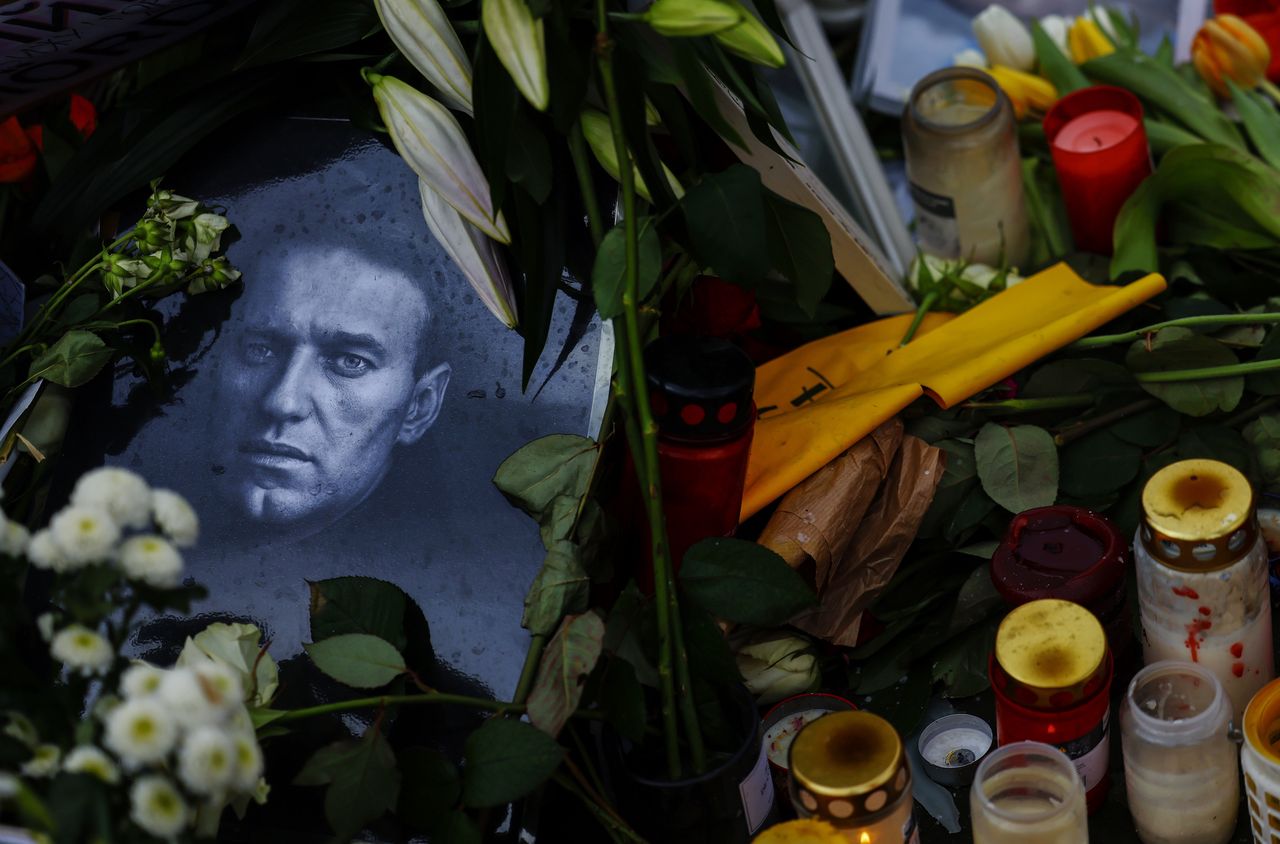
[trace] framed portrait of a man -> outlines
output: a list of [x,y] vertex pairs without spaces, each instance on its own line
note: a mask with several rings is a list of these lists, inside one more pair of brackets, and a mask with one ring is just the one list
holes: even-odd
[[396,584],[423,608],[437,659],[476,687],[508,695],[516,684],[528,639],[520,624],[523,598],[543,559],[537,525],[507,503],[490,481],[501,460],[531,439],[551,433],[587,434],[606,392],[610,360],[598,323],[567,294],[559,299],[546,351],[525,392],[521,388],[522,339],[491,316],[422,220],[416,176],[377,136],[330,117],[300,117],[253,123],[253,131],[222,137],[200,149],[165,184],[222,208],[240,233],[227,255],[244,274],[240,288],[189,299],[165,315],[170,389],[158,392],[128,365],[122,365],[100,411],[80,414],[73,437],[81,461],[124,466],[189,498],[203,520],[200,545],[187,555],[187,573],[210,591],[187,619],[154,619],[135,644],[140,651],[227,615],[257,623],[277,660],[295,656],[308,639],[309,582],[349,575],[373,577]]

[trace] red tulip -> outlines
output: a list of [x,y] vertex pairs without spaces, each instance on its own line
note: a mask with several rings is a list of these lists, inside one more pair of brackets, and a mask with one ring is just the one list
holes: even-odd
[[97,121],[97,113],[93,103],[81,95],[73,93],[70,98],[69,113],[69,119],[84,139],[89,138],[96,129]]

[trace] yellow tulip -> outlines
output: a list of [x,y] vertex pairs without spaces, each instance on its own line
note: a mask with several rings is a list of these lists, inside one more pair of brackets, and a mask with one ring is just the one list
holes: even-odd
[[1043,115],[1058,99],[1058,93],[1052,84],[1041,77],[996,64],[987,70],[1011,101],[1016,118],[1020,120],[1031,114]]
[[1229,97],[1228,79],[1245,89],[1254,89],[1263,82],[1270,59],[1270,50],[1265,40],[1251,25],[1235,15],[1222,14],[1205,22],[1193,40],[1191,51],[1193,64],[1202,78],[1220,96]]
[[1095,20],[1087,17],[1078,17],[1068,32],[1067,39],[1072,60],[1077,64],[1108,55],[1115,51],[1115,46]]

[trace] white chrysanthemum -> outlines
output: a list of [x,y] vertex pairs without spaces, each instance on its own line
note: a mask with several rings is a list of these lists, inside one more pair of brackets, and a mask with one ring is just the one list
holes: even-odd
[[138,778],[130,790],[131,806],[130,818],[144,831],[159,838],[171,839],[178,835],[187,825],[190,817],[190,811],[184,799],[171,782],[163,776],[151,775]]
[[50,529],[43,529],[36,532],[29,540],[26,551],[28,559],[38,568],[60,572],[69,571],[81,567],[81,563],[73,563],[56,543]]
[[159,697],[182,726],[189,728],[223,722],[236,706],[241,704],[241,691],[238,679],[227,667],[211,662],[197,667],[176,667],[166,672],[159,689]]
[[77,670],[85,676],[106,673],[115,655],[109,642],[100,634],[82,625],[73,624],[56,633],[53,637],[50,646],[52,656],[69,667]]
[[236,774],[238,750],[236,746],[224,730],[213,726],[202,726],[191,731],[183,743],[178,755],[178,769],[182,780],[192,792],[202,795],[220,794],[224,792]]
[[30,533],[26,527],[15,521],[4,519],[3,525],[0,529],[0,554],[16,557],[23,555],[30,540]]
[[107,511],[100,507],[74,505],[63,509],[50,522],[49,529],[58,548],[73,565],[104,561],[110,558],[120,535],[120,530]]
[[170,542],[156,535],[139,535],[122,542],[118,552],[120,566],[128,578],[141,581],[159,588],[171,588],[178,585],[183,567],[182,557]]
[[17,795],[20,789],[20,783],[17,777],[10,773],[4,772],[0,772],[0,799],[4,799],[11,798]]
[[177,725],[161,701],[153,697],[143,697],[126,701],[111,711],[106,720],[105,744],[129,766],[158,761],[174,747],[178,732]]
[[39,615],[36,620],[36,625],[39,632],[44,641],[49,642],[52,638],[55,631],[55,618],[53,612],[46,612]]
[[152,492],[151,500],[152,512],[156,523],[167,537],[180,548],[187,548],[196,544],[199,533],[199,523],[197,515],[186,499],[177,493],[166,489],[157,489]]
[[35,778],[51,777],[57,772],[61,758],[61,750],[56,745],[48,744],[42,744],[35,747],[33,757],[23,764],[20,770],[23,775]]
[[151,489],[139,475],[125,469],[104,467],[92,471],[82,476],[75,485],[70,500],[72,505],[101,508],[107,512],[115,523],[123,527],[139,529],[149,525],[151,516]]
[[84,773],[94,776],[108,784],[118,783],[120,775],[117,767],[107,754],[97,747],[92,745],[82,745],[73,749],[67,756],[63,764],[63,769],[68,772],[75,773]]
[[235,732],[231,736],[234,747],[234,773],[232,784],[236,792],[248,794],[254,792],[262,775],[264,765],[262,752],[253,732]]
[[144,662],[135,661],[123,672],[120,682],[120,688],[126,698],[145,697],[156,693],[159,689],[166,671]]

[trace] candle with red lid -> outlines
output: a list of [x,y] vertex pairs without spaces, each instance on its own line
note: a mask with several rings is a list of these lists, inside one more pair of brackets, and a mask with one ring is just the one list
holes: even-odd
[[1076,247],[1080,250],[1100,254],[1112,254],[1114,224],[1121,208],[1136,188],[1152,171],[1151,158],[1144,126],[1142,104],[1132,92],[1112,86],[1094,86],[1071,93],[1057,102],[1045,117],[1043,125],[1056,168]]

